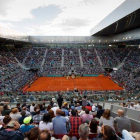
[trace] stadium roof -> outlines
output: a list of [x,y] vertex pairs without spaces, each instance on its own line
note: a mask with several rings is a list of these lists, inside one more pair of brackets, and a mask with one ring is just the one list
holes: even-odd
[[129,31],[133,29],[139,28],[140,26],[139,20],[140,16],[140,1],[138,0],[126,0],[125,2],[116,9],[109,15],[98,24],[98,25],[91,29],[90,33],[91,35],[106,36],[114,35],[120,33],[127,31]]

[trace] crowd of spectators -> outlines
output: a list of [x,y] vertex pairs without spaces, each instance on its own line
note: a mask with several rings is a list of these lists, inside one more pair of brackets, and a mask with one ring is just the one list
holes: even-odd
[[[95,96],[92,98],[96,100],[100,100],[103,98],[103,100],[107,100],[112,99],[110,100],[131,99],[139,99],[140,84],[140,69],[139,71],[140,63],[140,51],[137,47],[115,48],[96,48],[94,49],[90,47],[85,48],[83,47],[76,48],[68,47],[69,48],[63,47],[50,47],[43,48],[24,48],[16,49],[9,51],[1,51],[0,54],[0,92],[13,92],[17,91],[22,87],[35,76],[32,72],[24,70],[19,66],[14,57],[18,58],[19,62],[23,62],[25,59],[25,65],[30,66],[28,67],[40,66],[44,59],[43,71],[39,71],[40,76],[45,76],[48,74],[52,74],[67,75],[73,66],[75,72],[81,75],[86,74],[105,74],[99,63],[95,49],[96,49],[98,53],[103,64],[103,66],[108,67],[108,66],[113,67],[117,65],[122,62],[125,64],[118,71],[114,71],[110,74],[111,78],[121,86],[123,86],[126,92],[124,94],[120,92],[118,97],[115,92],[114,96],[109,97],[106,90],[104,97],[100,96],[101,97]],[[80,66],[80,60],[79,56],[81,52],[83,63],[83,67]],[[62,57],[64,57],[64,67],[61,67]],[[4,100],[9,99],[9,97],[1,99]],[[46,56],[44,55],[46,50]],[[123,62],[124,58],[126,60]],[[43,99],[46,100],[46,97]],[[17,96],[14,98],[18,98]],[[3,93],[0,94],[3,95]]]
[[80,63],[79,54],[78,48],[68,48],[64,47],[64,63],[65,67],[69,67],[69,68],[74,65],[76,67],[80,67]]
[[119,61],[120,63],[124,60],[125,56],[126,58],[127,56],[132,49],[132,47],[130,48],[131,47],[125,48],[112,47],[111,50],[112,48],[113,53]]
[[15,63],[17,62],[13,59],[14,58],[10,56],[12,55],[8,52],[6,52],[2,51],[0,54],[0,78],[6,77],[7,75],[11,75],[11,74],[19,69],[19,66]]
[[95,69],[95,67],[99,67],[100,65],[96,54],[94,48],[81,48],[80,51],[81,49],[81,53],[82,57],[84,66],[90,67],[89,66],[89,65],[93,66]]
[[45,60],[45,65],[44,63],[45,67],[49,67],[52,66],[50,67],[55,67],[59,66],[59,68],[61,63],[62,49],[60,48],[47,48],[47,54]]
[[115,58],[115,53],[112,52],[114,51],[110,48],[96,48],[96,49],[101,60],[104,67],[114,67],[118,66],[119,62],[118,63],[116,56]]
[[25,65],[28,67],[38,67],[36,68],[40,67],[41,63],[43,59],[46,48],[31,48],[30,50],[30,54],[29,52],[28,56],[25,55],[24,57],[27,57],[26,60],[25,61]]
[[[101,105],[97,105],[96,103],[88,101],[86,96],[83,96],[81,102],[72,100],[74,101],[68,105],[68,103],[64,101],[62,96],[60,94],[57,100],[58,104],[56,103],[50,102],[50,104],[46,105],[45,102],[41,104],[34,104],[36,103],[28,104],[24,103],[24,104],[17,103],[17,107],[13,106],[10,110],[7,104],[0,104],[0,111],[1,114],[0,119],[0,140],[45,140],[58,139],[62,138],[62,140],[66,140],[69,138],[77,140],[77,138],[84,139],[88,139],[88,138],[96,140],[122,140],[126,139],[139,140],[139,133],[132,133],[131,122],[129,118],[124,115],[124,111],[120,109],[118,111],[118,117],[113,118],[109,109],[103,109]],[[132,109],[129,102],[127,107]],[[140,108],[139,102],[135,107]]]
[[65,101],[71,101],[73,99],[77,100],[81,100],[81,95],[86,95],[88,99],[92,99],[94,101],[112,101],[127,100],[125,101],[132,100],[140,100],[140,93],[134,92],[128,92],[123,90],[111,91],[90,91],[84,90],[86,91],[80,91],[80,89],[78,93],[75,92],[75,90],[71,90],[67,91],[59,91],[61,92],[56,91],[52,91],[46,92],[47,91],[39,92],[26,92],[26,94],[22,94],[24,93],[20,91],[12,92],[3,92],[6,94],[1,94],[1,97],[0,102],[10,102],[14,103],[21,102],[40,101],[49,101],[53,98],[56,99],[59,93],[62,94]]
[[135,91],[139,92],[140,90],[140,83],[139,85],[140,81],[140,49],[134,48],[132,48],[130,53],[128,57],[127,55],[127,58],[124,63],[123,67],[116,71],[114,71],[110,74],[113,79],[114,80],[115,80],[128,91]]
[[[21,68],[18,64],[18,63],[15,58],[16,56],[18,57],[20,61],[19,61],[20,63],[22,59],[23,61],[23,57],[25,53],[20,52],[20,51],[24,51],[26,49],[16,49],[18,50],[14,50],[10,52],[11,51],[5,52],[6,51],[1,51],[0,60],[0,92],[5,92],[18,91],[16,90],[22,87],[26,84],[26,82],[32,79],[33,75],[32,73],[27,71],[23,69],[21,69]],[[18,51],[20,55],[21,53],[21,55],[22,56],[18,55]],[[27,52],[26,50],[25,52]]]

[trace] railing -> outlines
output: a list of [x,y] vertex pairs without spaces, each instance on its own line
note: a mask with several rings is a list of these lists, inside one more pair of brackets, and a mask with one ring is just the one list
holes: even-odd
[[98,103],[104,106],[102,107],[105,109],[110,109],[111,113],[112,118],[113,117],[116,117],[117,116],[117,112],[119,108],[120,109],[124,110],[124,115],[130,118],[132,129],[133,132],[140,132],[140,110],[137,110],[131,109],[117,105],[115,104],[117,103],[111,102],[114,104],[108,103]]

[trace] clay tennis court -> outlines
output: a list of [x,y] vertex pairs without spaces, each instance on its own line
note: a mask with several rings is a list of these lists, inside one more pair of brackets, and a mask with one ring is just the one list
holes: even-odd
[[118,85],[111,80],[107,77],[101,76],[97,77],[86,77],[74,78],[76,79],[69,78],[68,80],[64,77],[42,77],[38,78],[35,82],[31,84],[30,88],[27,88],[26,91],[60,91],[73,90],[74,88],[78,88],[80,90],[123,90],[123,88],[118,86]]

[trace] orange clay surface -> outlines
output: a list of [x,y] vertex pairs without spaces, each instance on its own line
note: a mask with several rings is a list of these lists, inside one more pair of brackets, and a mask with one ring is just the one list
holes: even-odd
[[26,91],[59,91],[74,90],[72,89],[76,88],[80,90],[112,90],[123,90],[123,88],[118,86],[118,85],[111,80],[107,77],[103,76],[98,76],[100,77],[86,77],[74,78],[76,79],[69,78],[67,81],[67,78],[63,77],[42,77],[38,78],[35,82],[31,84],[30,88],[27,88]]

